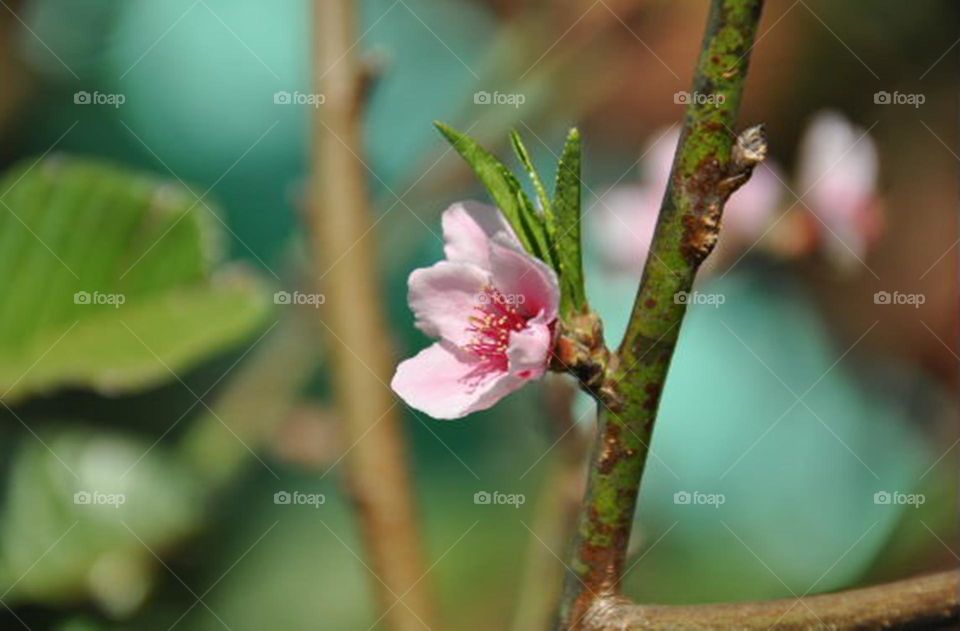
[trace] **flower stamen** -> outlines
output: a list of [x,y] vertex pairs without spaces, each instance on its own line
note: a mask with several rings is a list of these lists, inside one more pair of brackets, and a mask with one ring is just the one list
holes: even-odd
[[481,359],[491,362],[495,368],[506,370],[508,363],[507,353],[511,332],[523,330],[527,323],[527,319],[520,311],[518,301],[510,299],[493,286],[487,286],[479,295],[478,303],[474,309],[479,315],[470,315],[467,331],[473,334],[471,341],[464,347]]

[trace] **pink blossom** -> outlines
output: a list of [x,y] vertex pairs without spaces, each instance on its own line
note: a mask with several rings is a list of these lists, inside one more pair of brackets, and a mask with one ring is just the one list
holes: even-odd
[[641,155],[640,167],[641,183],[615,186],[600,196],[588,213],[598,242],[601,246],[600,255],[606,266],[614,271],[640,276],[647,257],[680,134],[679,125],[668,130],[657,132]]
[[784,186],[779,169],[773,161],[768,159],[755,168],[749,180],[728,199],[723,212],[721,234],[721,239],[726,238],[735,244],[750,247],[765,234],[780,208]]
[[605,265],[614,271],[639,276],[647,258],[657,220],[663,193],[645,185],[620,185],[602,194],[589,212],[596,240],[600,245],[599,253]]
[[[601,255],[606,265],[617,271],[639,275],[647,258],[662,201],[668,182],[674,154],[680,135],[679,126],[665,133],[654,134],[655,139],[644,152],[641,164],[642,183],[618,186],[601,195],[589,213],[598,239],[602,246]],[[765,163],[757,168],[748,182],[729,199],[724,212],[721,238],[726,242],[743,247],[749,247],[764,234],[779,208],[783,186],[776,166]]]
[[552,347],[559,300],[559,285],[553,269],[526,252],[499,209],[472,202],[455,203],[444,212],[442,220],[446,259],[428,268],[416,269],[409,277],[408,302],[415,315],[417,327],[439,341],[399,365],[390,386],[407,404],[436,418],[455,419],[492,406],[503,397],[545,374]]
[[882,213],[876,188],[879,168],[877,150],[873,141],[866,131],[852,124],[837,112],[823,112],[814,117],[801,142],[798,172],[798,181],[804,200],[820,229],[820,236],[827,253],[841,260],[863,257],[869,247],[879,238],[882,228]]
[[650,141],[641,155],[641,177],[643,181],[662,193],[666,188],[681,133],[681,127],[676,124],[664,131],[662,129],[653,133]]

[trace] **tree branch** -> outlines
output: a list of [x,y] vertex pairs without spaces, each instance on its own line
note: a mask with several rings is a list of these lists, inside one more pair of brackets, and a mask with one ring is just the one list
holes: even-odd
[[766,630],[772,629],[794,631],[813,629],[829,629],[837,631],[891,629],[938,629],[955,628],[960,620],[960,571],[955,570],[882,585],[796,599],[785,599],[761,602],[687,606],[636,605],[617,597],[595,601],[585,616],[582,628],[591,631],[687,631],[711,629]]
[[315,86],[327,98],[314,117],[312,175],[309,216],[312,247],[316,265],[315,278],[322,279],[326,297],[320,323],[328,336],[334,389],[345,428],[345,438],[353,447],[345,458],[349,488],[355,501],[367,555],[376,578],[372,583],[383,619],[391,629],[406,630],[433,626],[433,609],[429,599],[411,493],[404,444],[394,398],[387,385],[391,375],[390,336],[384,319],[375,256],[375,240],[369,232],[372,225],[371,208],[366,187],[366,168],[362,160],[362,104],[367,74],[353,51],[356,43],[355,0],[314,0]]
[[723,205],[732,192],[747,180],[753,167],[765,155],[766,145],[761,128],[750,129],[736,141],[728,131],[735,124],[763,0],[713,0],[686,118],[647,262],[628,328],[619,349],[608,363],[599,419],[600,427],[594,450],[574,550],[564,588],[558,628],[576,628],[594,600],[616,594],[621,579],[640,483],[660,396],[686,306],[680,295],[691,290],[697,270],[716,242]]

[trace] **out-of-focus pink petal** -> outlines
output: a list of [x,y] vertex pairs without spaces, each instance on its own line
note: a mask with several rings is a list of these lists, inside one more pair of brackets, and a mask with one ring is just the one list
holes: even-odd
[[444,251],[448,261],[471,263],[486,269],[490,269],[489,256],[489,241],[495,237],[511,241],[520,247],[518,239],[502,214],[497,208],[471,201],[454,203],[442,214],[442,224],[445,243]]
[[520,380],[509,378],[506,372],[487,369],[482,362],[472,360],[468,353],[444,342],[438,342],[426,348],[415,356],[400,363],[391,383],[392,389],[409,405],[438,419],[457,419],[479,410],[489,408],[509,392],[521,386]]
[[607,266],[617,271],[636,274],[640,273],[646,260],[656,224],[663,191],[658,192],[646,186],[623,185],[604,193],[588,213],[600,250],[600,254]]
[[539,379],[546,371],[548,358],[552,345],[552,333],[545,318],[541,316],[529,322],[527,328],[511,335],[508,351],[509,369],[510,375],[521,380]]
[[543,313],[550,321],[557,317],[560,291],[556,274],[548,265],[507,241],[497,238],[490,243],[490,258],[493,286],[510,299],[523,296],[522,302],[514,300],[520,313],[529,318]]
[[748,181],[730,197],[723,212],[721,238],[733,238],[736,242],[752,244],[755,240],[760,238],[778,213],[784,189],[784,185],[779,170],[773,162],[763,162],[756,168]]
[[801,143],[798,179],[806,204],[828,228],[825,238],[835,233],[843,240],[877,223],[865,215],[877,207],[875,203],[878,171],[878,155],[874,142],[865,130],[848,122],[842,115],[834,112],[824,112],[815,117]]
[[470,339],[468,319],[476,307],[485,288],[489,285],[491,277],[490,273],[473,264],[442,261],[430,267],[418,269],[411,273],[408,283],[408,302],[416,318],[416,326],[428,335],[445,339],[457,345],[465,345]]
[[650,143],[644,151],[642,162],[642,175],[645,184],[662,197],[665,191],[677,146],[680,138],[681,129],[678,124],[670,128],[662,128],[652,134]]

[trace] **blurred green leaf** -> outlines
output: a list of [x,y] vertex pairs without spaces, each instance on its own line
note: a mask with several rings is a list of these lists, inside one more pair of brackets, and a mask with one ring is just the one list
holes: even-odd
[[8,401],[66,385],[89,387],[108,393],[127,391],[169,380],[177,373],[238,342],[261,323],[267,309],[266,295],[254,278],[238,269],[214,274],[217,234],[206,209],[182,186],[165,183],[98,162],[59,157],[14,167],[0,182],[0,275],[6,285],[0,312],[0,398]]
[[140,606],[150,590],[157,563],[155,558],[196,529],[203,507],[200,491],[191,478],[190,470],[159,446],[126,436],[83,428],[58,429],[45,432],[39,441],[27,436],[12,463],[0,525],[0,591],[7,592],[7,602],[66,602],[92,598],[112,615],[125,616]]
[[106,627],[89,617],[83,616],[78,616],[62,622],[56,627],[55,631],[106,631]]
[[559,266],[558,273],[562,287],[561,297],[562,303],[561,309],[565,316],[577,311],[581,312],[586,311],[587,307],[583,276],[581,232],[581,138],[578,130],[574,128],[569,132],[557,170],[553,207],[553,214],[556,224],[555,228],[551,233]]

